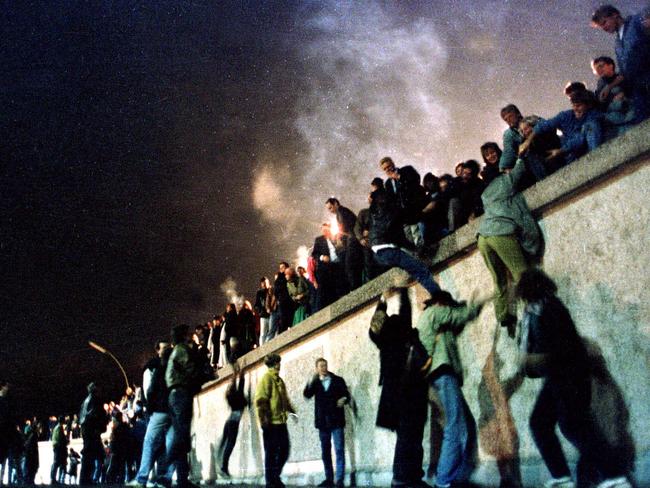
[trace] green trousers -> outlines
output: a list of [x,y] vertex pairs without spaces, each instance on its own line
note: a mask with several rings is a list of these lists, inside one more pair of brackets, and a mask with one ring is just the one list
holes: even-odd
[[498,236],[485,236],[479,235],[478,242],[478,248],[492,276],[496,291],[494,303],[496,319],[501,324],[511,313],[508,292],[508,271],[516,284],[520,277],[528,267],[528,263],[518,240],[514,235]]

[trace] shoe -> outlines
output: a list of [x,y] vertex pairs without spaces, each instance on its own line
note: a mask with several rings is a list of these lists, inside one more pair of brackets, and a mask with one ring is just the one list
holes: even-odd
[[632,488],[631,484],[626,477],[617,477],[619,478],[608,479],[604,481],[597,485],[597,488]]
[[189,480],[182,483],[177,484],[177,488],[201,488],[200,485],[199,485]]
[[219,468],[217,473],[220,478],[229,479],[231,478],[231,476],[227,469]]
[[334,482],[331,480],[326,479],[316,486],[319,486],[317,487],[329,488],[334,487]]
[[430,485],[423,480],[418,480],[409,484],[409,488],[432,488],[431,485]]
[[130,487],[139,488],[145,488],[146,485],[143,484],[137,481],[135,478],[127,483],[126,482],[126,486]]
[[575,488],[575,484],[569,476],[567,476],[560,478],[553,478],[549,480],[544,484],[544,488]]

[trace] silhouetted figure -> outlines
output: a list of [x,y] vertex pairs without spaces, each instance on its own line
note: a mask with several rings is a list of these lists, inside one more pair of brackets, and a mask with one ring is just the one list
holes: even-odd
[[372,318],[369,332],[370,338],[380,350],[380,376],[379,383],[382,387],[376,421],[376,425],[396,432],[397,436],[394,454],[392,486],[428,486],[422,480],[424,473],[422,468],[423,458],[422,442],[427,414],[427,384],[423,377],[407,375],[407,361],[410,343],[417,340],[417,331],[411,327],[411,308],[407,289],[403,287],[400,291],[400,305],[398,314],[387,316],[386,296],[382,295]]
[[230,478],[229,467],[229,460],[235,446],[238,434],[239,426],[244,409],[248,405],[248,401],[244,393],[245,381],[243,374],[240,372],[233,375],[231,383],[228,387],[226,393],[226,399],[228,404],[231,409],[231,413],[225,423],[221,440],[218,451],[218,458],[221,463],[219,475],[226,478]]
[[626,478],[627,467],[621,452],[609,443],[591,414],[591,378],[590,363],[585,345],[579,336],[569,312],[556,295],[556,285],[543,271],[535,268],[524,271],[516,288],[516,295],[526,304],[521,326],[521,366],[526,376],[545,379],[531,415],[530,424],[533,438],[552,477],[547,486],[573,488],[570,471],[555,430],[556,424],[567,439],[576,447],[580,454],[578,465],[578,486],[588,486],[592,483],[606,482],[607,487],[632,488]]

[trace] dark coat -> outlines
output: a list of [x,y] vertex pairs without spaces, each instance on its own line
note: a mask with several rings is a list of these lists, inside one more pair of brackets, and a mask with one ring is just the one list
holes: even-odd
[[341,232],[347,235],[353,235],[354,227],[356,223],[356,214],[346,207],[342,206],[339,206],[336,215],[337,222],[339,226]]
[[410,343],[414,338],[415,332],[411,325],[411,309],[407,291],[402,290],[399,314],[388,316],[386,312],[386,304],[380,302],[373,316],[369,333],[371,339],[379,349],[380,355],[380,376],[379,383],[382,387],[376,421],[377,426],[393,430],[397,430],[401,422],[418,422],[426,418],[427,404],[427,385],[424,379],[416,379],[407,374],[406,365]]
[[324,390],[322,383],[317,375],[307,384],[302,394],[307,398],[315,397],[315,427],[318,429],[330,429],[341,428],[345,426],[345,419],[344,408],[337,407],[337,400],[343,397],[346,397],[346,403],[350,400],[350,395],[344,379],[330,372],[331,382],[327,391]]
[[82,432],[93,433],[100,433],[105,431],[107,420],[107,416],[103,408],[103,405],[93,392],[88,395],[82,404],[79,416],[79,422],[82,428]]
[[147,405],[147,411],[153,412],[169,413],[168,404],[168,397],[169,393],[165,381],[165,373],[167,365],[172,349],[169,349],[164,352],[162,361],[158,356],[154,358],[147,364],[147,368],[152,371],[150,383],[146,393]]
[[394,244],[400,247],[406,248],[411,247],[404,235],[403,227],[404,223],[401,211],[392,199],[383,191],[378,190],[372,193],[372,202],[370,207],[369,230],[369,240],[371,246],[386,244]]

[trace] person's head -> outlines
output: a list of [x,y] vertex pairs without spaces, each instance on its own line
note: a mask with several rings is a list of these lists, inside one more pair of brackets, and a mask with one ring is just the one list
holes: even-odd
[[585,116],[588,111],[596,105],[596,101],[595,97],[592,92],[585,90],[585,91],[573,93],[570,98],[572,109],[576,118],[580,119]]
[[383,189],[379,189],[370,193],[369,201],[371,208],[376,207],[382,207],[386,205],[388,201],[388,197],[386,191]]
[[449,174],[445,174],[441,175],[438,182],[439,188],[441,193],[448,191],[452,183],[453,177]]
[[328,372],[328,361],[321,357],[316,360],[315,364],[316,372],[322,377],[327,376]]
[[167,349],[171,346],[169,342],[165,340],[160,340],[156,343],[156,347],[155,350],[158,356],[159,357],[163,358],[162,357]]
[[331,224],[328,222],[323,222],[321,225],[321,235],[328,239],[330,239],[332,235],[331,232]]
[[305,277],[306,275],[306,269],[302,266],[298,266],[296,269],[297,274],[301,277]]
[[513,104],[509,104],[502,108],[500,114],[502,119],[508,126],[512,128],[516,128],[521,117],[521,113],[517,106]]
[[93,382],[92,382],[87,385],[87,391],[89,394],[93,394],[97,392],[98,389],[95,383]]
[[294,279],[295,275],[295,270],[291,267],[287,267],[285,270],[285,277],[287,281],[291,281]]
[[333,214],[336,214],[340,205],[340,203],[338,199],[334,197],[331,197],[326,200],[325,205],[325,209],[326,207],[327,211]]
[[456,177],[462,177],[463,163],[464,162],[460,162],[456,164],[454,171]]
[[519,125],[519,130],[524,138],[528,138],[532,133],[534,128],[541,119],[539,116],[535,115],[525,116],[520,122]]
[[480,170],[479,163],[475,160],[466,160],[462,165],[462,173],[461,175],[463,182],[467,183],[477,178]]
[[270,287],[270,283],[269,279],[265,276],[264,276],[260,278],[260,283],[259,281],[260,287],[260,289],[267,289]]
[[171,340],[172,344],[176,345],[187,342],[189,338],[189,333],[190,329],[189,325],[185,324],[180,324],[173,327],[171,331]]
[[564,88],[564,95],[570,98],[571,97],[573,93],[575,93],[587,90],[586,86],[583,82],[575,81],[576,82],[571,82],[567,83]]
[[380,189],[384,187],[384,183],[382,179],[378,177],[374,177],[370,184],[371,192]]
[[605,56],[601,56],[593,59],[591,63],[592,70],[595,75],[599,77],[610,78],[614,77],[616,73],[616,66],[615,62],[611,57]]
[[231,302],[227,304],[225,313],[227,314],[231,313],[236,312],[236,308],[235,304]]
[[279,268],[278,268],[281,273],[284,273],[287,267],[288,269],[289,265],[287,262],[282,261],[282,262],[279,263]]
[[543,298],[555,295],[557,291],[557,287],[551,278],[545,272],[538,268],[533,267],[523,272],[515,288],[515,296],[518,298],[527,302],[535,301]]
[[623,25],[624,21],[620,13],[621,12],[610,4],[599,6],[592,15],[591,22],[592,27],[600,29],[608,33],[613,34]]
[[483,160],[486,165],[497,165],[501,156],[502,152],[499,146],[496,142],[487,142],[482,145],[480,149]]
[[434,175],[429,172],[424,175],[423,180],[423,186],[425,190],[431,193],[438,191],[438,178]]
[[385,157],[380,160],[379,165],[382,170],[387,177],[387,178],[398,179],[399,175],[394,162],[391,157]]
[[62,425],[65,425],[66,421],[66,420],[65,416],[61,415],[57,417],[57,422]]
[[265,365],[270,369],[274,369],[278,371],[280,370],[281,363],[281,359],[280,355],[275,353],[272,353],[265,356],[264,361]]

